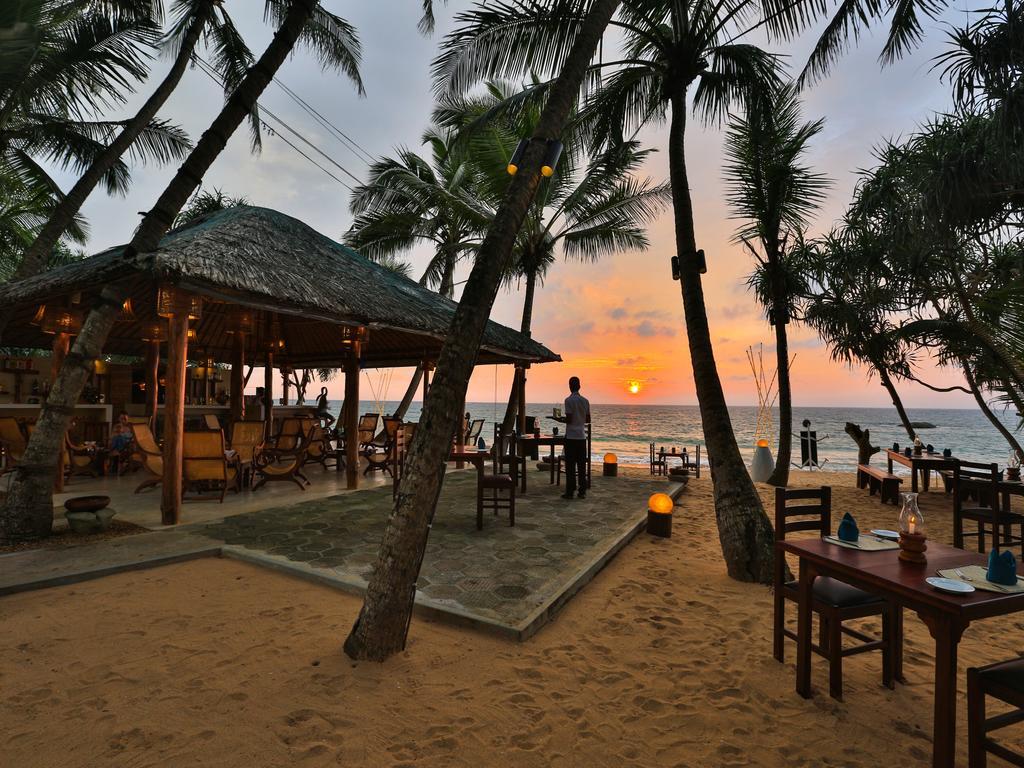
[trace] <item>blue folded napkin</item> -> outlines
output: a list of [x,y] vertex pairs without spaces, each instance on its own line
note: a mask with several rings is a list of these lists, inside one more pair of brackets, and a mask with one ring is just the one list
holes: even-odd
[[988,570],[986,577],[988,581],[997,584],[1012,586],[1017,584],[1017,566],[1016,559],[1011,551],[1005,550],[998,553],[992,549],[989,554]]
[[855,520],[849,512],[844,514],[837,531],[837,538],[842,541],[855,542],[859,539],[859,530]]

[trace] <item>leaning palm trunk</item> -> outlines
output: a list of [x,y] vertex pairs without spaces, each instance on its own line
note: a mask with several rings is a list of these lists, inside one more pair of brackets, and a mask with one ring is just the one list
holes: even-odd
[[[517,366],[514,376],[505,414],[502,424],[503,432],[507,433],[513,429],[518,411],[519,395],[521,391],[521,377],[525,377],[525,372]],[[537,277],[535,272],[528,272],[526,279],[526,284],[522,317],[521,322],[521,333],[528,337],[532,335],[532,316],[536,290]]]
[[404,648],[416,594],[416,585],[454,431],[461,422],[461,410],[484,330],[514,243],[539,184],[539,172],[547,140],[559,137],[577,99],[588,65],[620,0],[594,0],[553,86],[519,170],[513,178],[480,249],[439,358],[436,377],[427,398],[402,477],[394,511],[388,523],[361,611],[343,647],[352,658],[382,661]]
[[897,411],[900,421],[911,440],[915,440],[916,434],[902,401],[889,374],[883,365],[875,362],[874,366],[879,375],[880,381],[890,396],[892,402]]
[[[102,352],[103,346],[126,297],[125,288],[109,283],[100,293],[58,375],[27,446],[23,461],[16,467],[1,520],[4,539],[16,540],[46,536],[52,528],[52,492],[59,451],[91,364]],[[293,48],[316,5],[316,0],[293,0],[279,29],[265,52],[248,72],[151,210],[147,213],[123,256],[127,266],[139,254],[155,250],[177,215],[236,129],[251,112],[259,97]]]
[[403,419],[420,387],[423,376],[423,368],[417,367],[403,397],[394,413],[392,414],[394,418]]
[[[779,413],[779,440],[775,467],[767,482],[772,485],[784,487],[788,484],[792,446],[792,400],[787,331],[780,309],[775,309],[775,324]],[[776,308],[784,306],[776,297],[774,304]]]
[[[132,119],[128,121],[114,140],[97,157],[57,206],[33,243],[25,252],[13,279],[22,279],[39,273],[44,268],[49,256],[90,194],[110,170],[138,138],[176,88],[187,67],[204,28],[212,13],[212,2],[205,2],[191,23],[183,38],[180,50],[170,70],[158,87]],[[0,316],[0,335],[9,320],[9,312]]]
[[738,580],[772,583],[773,575],[773,530],[739,451],[717,369],[710,335],[696,250],[693,216],[685,158],[686,93],[684,86],[673,96],[669,143],[670,180],[672,187],[677,251],[680,263],[682,299],[691,359],[714,490],[715,509],[721,547],[729,575]]

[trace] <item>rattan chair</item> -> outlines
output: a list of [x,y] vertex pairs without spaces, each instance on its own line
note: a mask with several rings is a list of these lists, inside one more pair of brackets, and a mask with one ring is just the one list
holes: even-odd
[[214,431],[221,431],[222,429],[219,418],[214,414],[204,414],[202,417],[203,425],[207,430]]
[[[814,580],[812,610],[819,618],[819,643],[812,646],[813,650],[830,661],[830,696],[841,701],[843,693],[842,662],[846,656],[881,649],[883,657],[882,684],[894,688],[894,680],[902,678],[901,657],[901,609],[879,597],[832,578],[820,577]],[[819,489],[776,489],[775,542],[783,541],[790,532],[812,531],[821,536],[831,535],[831,487],[824,486]],[[798,601],[797,581],[785,581],[785,558],[778,553],[774,568],[774,657],[784,663],[785,638],[796,640],[796,633],[785,627],[785,601]],[[843,625],[845,621],[874,616],[882,616],[882,639],[877,639]],[[861,644],[845,649],[841,646],[844,633],[859,640]],[[812,504],[789,505],[788,501],[807,500]]]
[[222,503],[226,491],[230,485],[237,491],[239,478],[237,463],[226,459],[223,432],[209,430],[196,432],[184,432],[182,447],[183,459],[182,482],[182,495],[184,499],[187,491],[193,491],[197,494],[186,499],[196,501],[205,500],[217,500]]
[[[308,455],[308,460],[320,464],[324,469],[337,468],[338,456],[331,443],[328,433],[319,421],[314,421],[311,427]],[[333,467],[328,467],[328,462],[334,462]]]
[[270,481],[293,481],[302,491],[310,483],[302,471],[307,460],[310,441],[310,432],[299,435],[293,448],[287,449],[265,446],[255,454],[253,466],[255,470],[260,476],[253,488],[254,492]]
[[64,470],[67,478],[78,475],[87,475],[93,477],[98,475],[96,464],[97,451],[95,447],[91,447],[84,444],[75,443],[72,439],[70,433],[66,433],[64,451]]
[[134,437],[134,449],[133,460],[143,467],[150,475],[134,490],[136,494],[145,488],[158,485],[162,482],[163,472],[162,453],[148,425],[129,423]]
[[393,474],[393,470],[396,459],[395,454],[395,442],[402,425],[401,419],[384,418],[383,422],[384,428],[382,436],[370,444],[370,448],[363,454],[368,462],[363,472],[364,476],[372,471],[381,470],[386,474]]

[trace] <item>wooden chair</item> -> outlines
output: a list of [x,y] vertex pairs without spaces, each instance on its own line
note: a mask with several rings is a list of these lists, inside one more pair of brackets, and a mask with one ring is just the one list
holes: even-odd
[[416,425],[411,423],[401,425],[397,430],[393,446],[392,483],[393,499],[397,499],[398,491],[402,475],[404,474],[407,451],[414,433]]
[[97,452],[95,447],[90,447],[84,444],[74,443],[69,432],[65,434],[64,459],[64,470],[67,478],[78,475],[88,475],[95,478],[98,474],[96,464]]
[[[969,768],[987,768],[987,754],[994,754],[1012,765],[1024,768],[1024,754],[1014,752],[990,738],[988,734],[992,731],[1024,721],[1024,657],[976,668],[968,668],[967,674]],[[991,696],[1015,708],[1008,712],[990,718],[986,717],[986,696]]]
[[278,432],[268,441],[276,450],[289,451],[295,448],[301,441],[302,437],[307,436],[313,420],[302,417],[286,417],[282,421]]
[[693,472],[695,478],[699,479],[701,471],[701,446],[697,444],[694,448],[692,461],[688,450],[684,447],[682,451],[682,468]]
[[27,445],[27,437],[18,421],[13,417],[0,417],[0,444],[3,448],[5,458],[3,472],[11,471],[22,459]]
[[205,429],[212,431],[221,431],[222,429],[219,418],[214,414],[204,414],[202,417],[202,422]]
[[517,448],[518,439],[515,431],[505,434],[501,424],[495,424],[495,439],[492,453],[497,457],[500,472],[509,474],[517,485],[521,485],[521,492],[526,494],[527,472],[527,459],[525,455],[519,455]]
[[[515,500],[517,483],[514,476],[502,473],[502,452],[498,451],[496,445],[491,457],[492,465],[492,473],[488,474],[484,471],[479,472],[477,487],[477,529],[482,531],[484,513],[485,509],[493,510],[495,516],[502,510],[508,510],[510,527],[515,525]],[[515,466],[515,457],[516,443],[512,439],[510,446],[512,465]]]
[[[837,700],[843,700],[842,664],[844,657],[873,650],[881,650],[883,657],[882,684],[894,688],[894,680],[902,678],[902,641],[900,608],[874,595],[829,577],[819,577],[814,581],[812,611],[819,616],[819,643],[812,646],[813,650],[828,660],[830,669],[829,694]],[[812,531],[821,536],[831,535],[831,487],[824,486],[819,489],[799,489],[777,488],[775,508],[775,542],[784,541],[788,534],[801,531]],[[785,600],[798,600],[797,581],[784,581],[786,567],[785,558],[779,553],[774,566],[774,657],[783,663],[785,638],[796,640],[796,633],[785,626]],[[882,619],[882,640],[877,639],[842,625],[845,621],[880,615]],[[845,649],[841,646],[844,633],[859,640],[861,644]],[[813,503],[790,506],[789,501],[806,500]]]
[[359,452],[364,453],[372,449],[371,447],[378,438],[377,431],[377,427],[380,416],[376,413],[367,413],[359,417],[358,428]]
[[651,442],[649,445],[649,466],[651,475],[665,475],[667,471],[667,463],[665,459],[660,456],[656,449],[655,443]]
[[251,485],[253,470],[254,456],[264,446],[266,423],[261,421],[238,421],[233,424],[231,432],[230,447],[236,454],[240,476],[240,484],[245,485]]
[[292,481],[303,490],[310,483],[302,471],[307,459],[310,440],[310,433],[300,434],[294,448],[288,449],[265,446],[255,454],[253,466],[260,478],[253,487],[254,492],[270,481]]
[[367,461],[363,474],[365,475],[373,471],[381,470],[386,474],[392,474],[395,460],[395,444],[396,438],[402,426],[401,420],[393,418],[383,418],[383,424],[384,428],[381,436],[370,443],[364,455]]
[[[1001,496],[999,490],[1001,474],[996,463],[989,464],[961,461],[954,470],[953,491],[954,514],[953,519],[954,547],[963,548],[965,539],[977,537],[977,552],[986,553],[986,536],[991,534],[993,549],[1018,547],[1024,557],[1024,516],[1001,508]],[[964,521],[973,521],[976,525],[976,532],[964,532]],[[970,505],[965,507],[965,501],[976,500]]]
[[329,460],[334,462],[333,468],[337,468],[338,459],[336,453],[331,445],[329,434],[318,420],[313,422],[311,426],[308,460],[320,464],[326,471]]
[[209,431],[185,431],[183,436],[182,496],[185,500],[186,491],[193,490],[197,493],[186,500],[217,500],[222,503],[226,491],[230,483],[237,492],[239,479],[237,463],[228,461],[225,455],[225,446],[223,432],[219,430],[215,432]]
[[162,482],[163,468],[162,453],[148,425],[129,423],[134,437],[134,449],[133,460],[138,462],[151,476],[146,478],[135,490],[136,494],[145,488],[158,485]]
[[485,419],[476,419],[471,421],[464,434],[464,445],[475,446],[485,423]]

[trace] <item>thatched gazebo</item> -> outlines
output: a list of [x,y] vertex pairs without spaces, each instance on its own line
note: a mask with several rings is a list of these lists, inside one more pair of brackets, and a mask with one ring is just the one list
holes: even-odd
[[[376,264],[287,215],[265,208],[241,206],[206,215],[168,233],[157,250],[125,260],[122,246],[22,281],[0,285],[0,303],[14,312],[3,336],[4,347],[54,348],[56,369],[94,298],[106,283],[123,283],[131,296],[105,344],[104,353],[144,357],[151,383],[147,388],[147,413],[155,417],[157,406],[157,378],[162,343],[166,344],[167,371],[165,403],[163,509],[165,520],[177,522],[181,503],[181,437],[184,427],[184,378],[190,348],[202,350],[203,360],[231,364],[231,417],[244,419],[243,366],[262,363],[266,371],[264,418],[273,419],[273,367],[313,368],[328,367],[345,369],[345,404],[359,404],[359,369],[418,366],[429,372],[438,356],[456,309],[454,302]],[[490,322],[476,363],[522,365],[560,360],[556,354],[518,331]],[[345,408],[348,485],[357,486],[357,435],[358,405]]]

